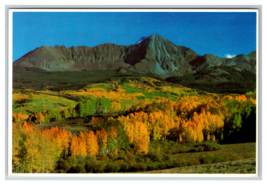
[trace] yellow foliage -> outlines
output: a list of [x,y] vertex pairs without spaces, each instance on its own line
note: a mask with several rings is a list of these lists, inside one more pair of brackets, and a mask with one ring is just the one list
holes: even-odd
[[207,138],[208,142],[210,139],[210,134],[208,133]]
[[112,100],[110,101],[117,101],[121,102],[122,101],[137,100],[136,96],[144,96],[144,94],[140,93],[131,93],[133,94],[126,93],[125,89],[118,89],[115,91],[108,91],[102,88],[89,88],[91,89],[86,89],[86,91],[81,90],[77,91],[69,91],[71,90],[66,91],[62,91],[63,94],[73,96],[81,95],[85,95],[97,97],[103,98],[102,97]]
[[121,104],[118,102],[115,101],[111,102],[111,110],[116,111],[117,112],[121,110]]
[[216,139],[214,133],[212,136],[212,141],[215,141]]
[[30,98],[30,96],[28,95],[18,93],[14,93],[12,96],[12,99],[17,101],[21,101],[21,100]]
[[27,119],[30,117],[26,114],[18,113],[13,113],[12,116],[12,120],[16,122],[22,121]]

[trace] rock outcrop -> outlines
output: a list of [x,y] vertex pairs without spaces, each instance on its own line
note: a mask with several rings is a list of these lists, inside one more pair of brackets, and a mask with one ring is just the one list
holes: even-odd
[[189,73],[194,73],[203,69],[222,65],[235,67],[238,70],[246,70],[256,73],[256,50],[248,55],[239,55],[230,59],[218,57],[212,54],[208,54],[201,56],[189,48],[175,45],[170,41],[157,34],[153,34],[149,37],[143,37],[136,44],[128,46],[122,46],[108,43],[99,45],[94,47],[80,46],[67,48],[64,46],[49,47],[43,46],[31,51],[13,63],[13,67],[22,70],[28,70],[36,68],[47,71],[70,71],[93,70],[109,70],[128,71],[139,73],[148,73],[164,77],[182,75]]

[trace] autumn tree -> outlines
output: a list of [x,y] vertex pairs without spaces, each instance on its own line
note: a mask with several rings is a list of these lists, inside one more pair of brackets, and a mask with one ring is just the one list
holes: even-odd
[[117,132],[115,128],[113,127],[111,127],[109,132],[108,133],[107,149],[111,152],[114,152],[115,150],[118,146],[117,136]]
[[70,147],[70,151],[72,156],[78,156],[79,154],[79,145],[78,147],[79,143],[77,135],[74,135],[72,138],[71,144]]
[[108,152],[107,147],[108,134],[107,132],[103,127],[100,131],[96,131],[98,132],[96,133],[99,147],[100,153],[105,154],[109,153]]
[[37,133],[35,129],[32,126],[28,128],[27,132],[25,145],[27,152],[26,158],[27,162],[27,168],[31,174],[34,171],[40,171],[38,164],[39,160],[40,152],[38,146],[39,148],[39,138]]
[[87,134],[86,140],[87,148],[87,154],[92,156],[94,157],[99,153],[99,149],[97,137],[92,130]]
[[13,113],[12,116],[12,120],[17,123],[24,120],[28,119],[30,117],[26,114],[18,113]]
[[44,117],[42,113],[37,113],[37,115],[35,116],[38,123],[40,124],[42,124],[40,123],[44,121]]

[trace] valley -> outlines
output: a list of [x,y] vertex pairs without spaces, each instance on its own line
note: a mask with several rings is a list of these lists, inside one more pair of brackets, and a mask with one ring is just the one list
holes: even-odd
[[[249,159],[255,159],[256,153],[256,51],[246,55],[242,54],[232,58],[223,58],[208,54],[201,56],[189,48],[174,45],[171,41],[153,33],[150,37],[145,37],[133,45],[123,46],[108,43],[96,46],[92,48],[84,46],[66,48],[62,46],[49,47],[43,46],[28,53],[13,63],[12,120],[13,124],[12,137],[12,152],[13,161],[12,172],[17,173],[111,173],[122,172],[183,173],[183,171],[172,171],[178,167],[193,166]],[[245,173],[256,173],[253,166]],[[229,173],[240,173],[238,170]],[[200,172],[196,170],[187,173]]]

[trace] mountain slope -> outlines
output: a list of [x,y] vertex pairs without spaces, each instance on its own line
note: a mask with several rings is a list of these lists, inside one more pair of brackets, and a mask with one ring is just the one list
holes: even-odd
[[80,46],[67,48],[64,46],[47,47],[43,46],[31,51],[13,63],[14,69],[25,70],[35,70],[39,69],[47,71],[59,71],[108,70],[118,70],[127,72],[131,72],[143,74],[150,74],[166,78],[172,76],[179,76],[187,74],[192,74],[198,71],[216,66],[230,66],[240,71],[245,70],[255,73],[256,71],[256,52],[253,52],[248,55],[239,55],[230,59],[218,57],[212,54],[208,54],[201,56],[189,48],[175,45],[170,41],[157,34],[153,34],[149,37],[142,37],[136,44],[128,46],[122,46],[108,43],[99,45],[94,47]]

